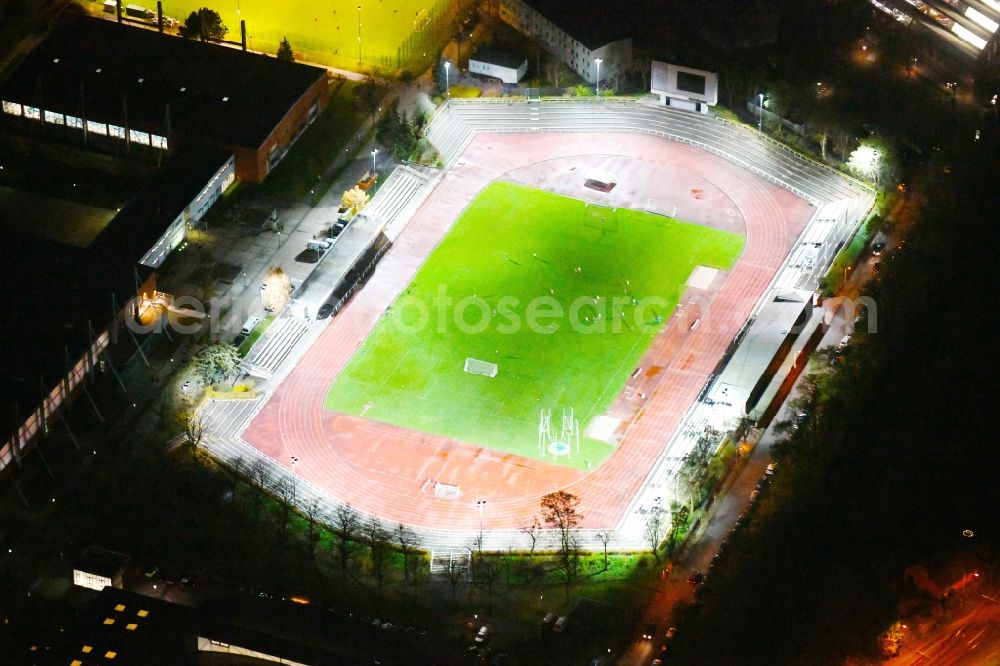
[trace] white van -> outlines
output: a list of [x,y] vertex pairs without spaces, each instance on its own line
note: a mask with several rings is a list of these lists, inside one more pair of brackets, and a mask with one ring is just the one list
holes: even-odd
[[261,318],[255,316],[251,316],[245,321],[241,330],[241,333],[245,335],[250,335],[259,323]]

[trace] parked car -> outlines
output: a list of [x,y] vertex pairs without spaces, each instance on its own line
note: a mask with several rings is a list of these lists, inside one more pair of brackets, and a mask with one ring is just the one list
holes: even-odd
[[568,625],[569,618],[566,616],[560,616],[555,622],[553,627],[553,631],[557,633],[563,633]]
[[476,644],[481,644],[485,642],[489,639],[490,635],[490,631],[488,626],[485,625],[481,626],[476,635],[474,640]]

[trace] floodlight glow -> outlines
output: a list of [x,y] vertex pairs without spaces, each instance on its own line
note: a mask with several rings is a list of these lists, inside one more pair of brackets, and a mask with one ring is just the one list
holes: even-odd
[[998,23],[975,9],[971,7],[967,7],[965,13],[967,17],[991,33],[995,33],[1000,27]]
[[954,23],[951,29],[956,35],[966,42],[980,50],[981,50],[986,46],[987,42],[983,39],[958,23]]

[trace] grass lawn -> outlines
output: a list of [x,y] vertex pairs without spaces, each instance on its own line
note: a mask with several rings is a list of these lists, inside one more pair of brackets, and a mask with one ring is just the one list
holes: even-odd
[[[745,246],[742,236],[632,210],[587,206],[581,201],[507,183],[492,183],[472,202],[333,383],[325,403],[329,409],[454,438],[522,456],[539,457],[537,433],[541,409],[552,409],[552,429],[559,434],[563,408],[574,408],[581,430],[580,451],[557,462],[579,468],[595,466],[612,452],[611,445],[582,436],[592,419],[607,410],[674,307],[692,270],[700,264],[729,270]],[[464,372],[466,357],[497,363],[500,372],[493,378]],[[441,294],[452,299],[452,305],[442,305]],[[560,309],[563,316],[544,316]]]
[[[359,15],[357,7],[361,4],[361,55],[364,62],[381,64],[383,58],[390,58],[395,67],[397,49],[419,24],[426,22],[434,0],[383,0],[359,3],[352,0],[286,0],[282,2],[266,0],[163,0],[164,14],[183,21],[191,12],[205,6],[218,12],[228,29],[227,39],[239,41],[240,18],[246,21],[249,46],[256,50],[275,53],[281,40],[287,37],[295,53],[303,52],[305,58],[339,66],[356,67],[358,56]],[[156,7],[155,2],[146,6]]]
[[240,357],[245,357],[257,341],[271,325],[275,319],[275,315],[268,315],[262,319],[239,347],[238,353]]

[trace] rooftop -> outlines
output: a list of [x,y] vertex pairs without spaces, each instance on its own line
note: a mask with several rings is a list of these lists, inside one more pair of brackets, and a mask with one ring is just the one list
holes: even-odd
[[475,60],[504,67],[515,69],[519,68],[525,61],[524,56],[517,55],[509,51],[485,47],[478,47],[470,57],[470,60]]
[[[39,403],[43,385],[46,394],[66,372],[68,358],[75,362],[90,343],[90,327],[99,334],[112,318],[115,303],[119,309],[135,294],[138,286],[151,272],[137,263],[163,234],[168,226],[229,157],[219,153],[184,152],[172,156],[148,186],[131,199],[86,249],[4,229],[5,242],[0,245],[0,261],[14,281],[12,286],[0,293],[0,309],[7,314],[0,330],[0,345],[6,352],[0,356],[0,404],[13,406],[22,419]],[[0,439],[4,440],[14,429],[14,415],[10,410],[0,421]]]
[[326,77],[326,69],[243,52],[239,49],[171,36],[102,19],[73,15],[64,19],[23,61],[0,91],[0,98],[32,104],[36,107],[169,135],[168,126],[176,134],[210,137],[215,145],[259,148],[290,108],[320,77]]
[[598,0],[583,0],[573,3],[567,3],[563,0],[524,0],[527,4],[589,49],[595,49],[630,36],[628,27],[629,1],[618,3],[598,2]]

